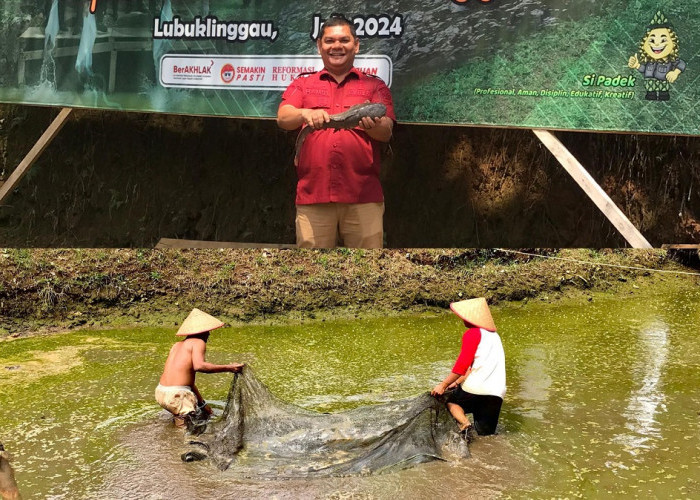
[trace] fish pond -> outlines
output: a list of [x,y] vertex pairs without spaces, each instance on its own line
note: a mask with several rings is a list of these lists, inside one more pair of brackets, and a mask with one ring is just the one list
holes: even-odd
[[[508,389],[497,436],[479,437],[470,445],[471,457],[460,461],[436,461],[385,474],[308,479],[271,480],[237,475],[234,467],[221,473],[210,461],[183,463],[179,456],[190,448],[153,399],[153,392],[177,327],[103,331],[83,330],[0,343],[0,439],[11,454],[20,492],[27,498],[385,498],[602,497],[625,495],[640,497],[700,497],[700,341],[700,291],[697,286],[671,280],[662,290],[641,290],[619,296],[593,294],[579,299],[549,300],[545,297],[491,308],[506,350]],[[274,394],[288,402],[321,412],[337,412],[418,395],[428,390],[448,373],[460,348],[462,323],[448,311],[367,319],[299,322],[282,326],[242,326],[216,330],[209,341],[208,360],[217,363],[245,361]],[[198,376],[198,386],[220,416],[232,376],[225,373]]]

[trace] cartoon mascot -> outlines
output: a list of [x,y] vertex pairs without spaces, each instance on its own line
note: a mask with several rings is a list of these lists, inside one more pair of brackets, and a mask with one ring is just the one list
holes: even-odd
[[681,72],[685,70],[687,64],[679,58],[679,49],[678,38],[672,26],[662,12],[658,11],[647,28],[647,31],[640,44],[640,56],[639,60],[636,54],[629,58],[628,67],[636,69],[643,74],[647,100],[656,100],[667,101],[670,97],[669,92],[671,84],[675,82]]

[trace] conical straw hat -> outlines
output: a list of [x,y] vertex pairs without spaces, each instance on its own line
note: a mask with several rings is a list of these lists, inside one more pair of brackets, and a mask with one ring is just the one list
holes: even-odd
[[195,307],[183,322],[176,335],[183,336],[193,335],[210,331],[220,327],[224,326],[224,323],[212,316],[196,308]]
[[487,302],[485,298],[475,298],[452,303],[451,302],[450,307],[453,312],[463,320],[471,325],[491,331],[496,331],[496,327],[489,309]]

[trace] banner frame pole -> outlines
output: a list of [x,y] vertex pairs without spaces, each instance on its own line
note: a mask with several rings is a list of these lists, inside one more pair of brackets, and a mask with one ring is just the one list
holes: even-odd
[[576,158],[559,140],[551,131],[542,129],[532,129],[533,132],[542,143],[554,156],[569,174],[626,240],[632,248],[654,248],[631,222]]
[[52,141],[64,125],[73,108],[65,108],[64,106],[27,154],[4,183],[0,185],[0,207],[8,195],[16,186]]

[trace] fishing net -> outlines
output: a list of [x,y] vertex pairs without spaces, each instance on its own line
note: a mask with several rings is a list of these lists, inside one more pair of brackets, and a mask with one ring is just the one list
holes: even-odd
[[241,476],[299,477],[367,474],[389,472],[432,460],[456,460],[469,457],[467,442],[457,431],[457,427],[442,401],[426,393],[416,397],[337,413],[321,413],[308,410],[282,401],[273,395],[254,375],[248,366],[241,374],[235,374],[228,396],[227,404],[221,419],[209,425],[191,444],[197,448],[183,455],[182,460],[189,461],[209,457],[221,470],[228,469]]

